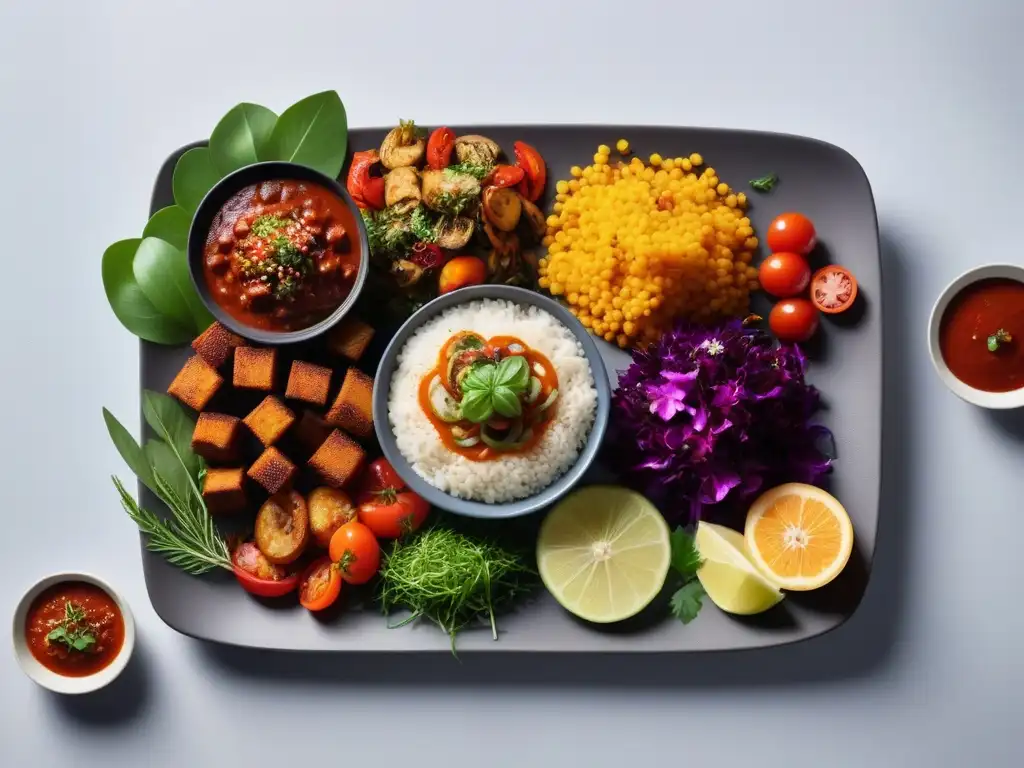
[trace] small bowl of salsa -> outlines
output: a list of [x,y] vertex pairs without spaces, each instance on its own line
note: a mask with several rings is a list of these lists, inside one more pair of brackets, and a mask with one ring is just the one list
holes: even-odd
[[27,591],[16,608],[13,625],[13,639],[16,656],[22,669],[34,682],[54,692],[65,694],[81,694],[98,690],[113,681],[125,668],[134,648],[135,628],[132,613],[127,605],[108,584],[95,576],[79,573],[59,573],[44,578]]
[[361,291],[367,275],[369,250],[362,218],[356,205],[340,183],[308,167],[286,162],[264,162],[245,167],[220,180],[201,201],[191,224],[188,246],[189,267],[193,283],[207,308],[222,324],[238,334],[260,343],[277,344],[303,341],[323,333],[351,310]]
[[931,315],[929,334],[929,351],[939,377],[953,393],[970,403],[990,409],[1006,409],[1024,407],[1024,267],[1012,265],[986,265],[966,272],[951,283],[937,301]]

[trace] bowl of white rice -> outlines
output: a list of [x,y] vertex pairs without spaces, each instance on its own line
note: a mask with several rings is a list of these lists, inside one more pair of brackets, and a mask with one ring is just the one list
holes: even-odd
[[[610,410],[611,385],[596,341],[567,309],[551,299],[534,292],[512,286],[484,285],[461,289],[439,297],[417,311],[397,332],[383,355],[375,380],[373,395],[374,424],[383,453],[408,486],[434,506],[461,515],[483,518],[507,518],[528,514],[547,507],[575,486],[594,460],[604,435]],[[422,381],[437,367],[439,351],[455,333],[472,332],[485,339],[511,335],[547,358],[557,373],[558,404],[540,438],[528,450],[499,454],[487,460],[473,460],[448,448],[422,406],[419,394]]]

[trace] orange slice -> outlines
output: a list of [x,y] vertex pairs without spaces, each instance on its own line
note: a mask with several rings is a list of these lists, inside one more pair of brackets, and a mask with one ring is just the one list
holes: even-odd
[[788,483],[767,491],[754,502],[747,514],[744,537],[750,555],[757,567],[781,588],[793,591],[804,591],[819,588],[831,582],[845,567],[851,554],[854,536],[852,524],[846,511],[837,499],[819,488],[801,483]]

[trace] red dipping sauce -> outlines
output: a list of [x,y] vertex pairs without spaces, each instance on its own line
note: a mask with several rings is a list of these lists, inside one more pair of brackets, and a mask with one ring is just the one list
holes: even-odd
[[[940,349],[945,363],[956,378],[971,387],[988,392],[1006,392],[1024,388],[1024,283],[1006,278],[989,278],[969,285],[953,298],[942,317],[939,332]],[[990,337],[996,337],[995,350],[990,349]]]
[[[124,620],[115,600],[106,592],[94,584],[77,581],[69,581],[50,586],[35,599],[29,609],[26,621],[26,638],[28,647],[34,658],[56,674],[68,677],[85,677],[96,673],[108,666],[118,655],[123,645],[125,636]],[[80,648],[72,647],[76,638]]]

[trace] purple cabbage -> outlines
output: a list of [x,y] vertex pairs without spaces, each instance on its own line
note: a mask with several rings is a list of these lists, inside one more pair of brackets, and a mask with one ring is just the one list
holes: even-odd
[[830,471],[831,459],[821,448],[833,445],[830,430],[810,420],[821,405],[818,390],[804,382],[805,357],[796,345],[775,346],[771,337],[761,329],[744,327],[738,319],[715,328],[681,324],[649,349],[634,352],[632,365],[620,376],[620,385],[613,398],[608,459],[625,482],[646,495],[671,519],[693,522],[713,517],[782,482],[816,483]]

